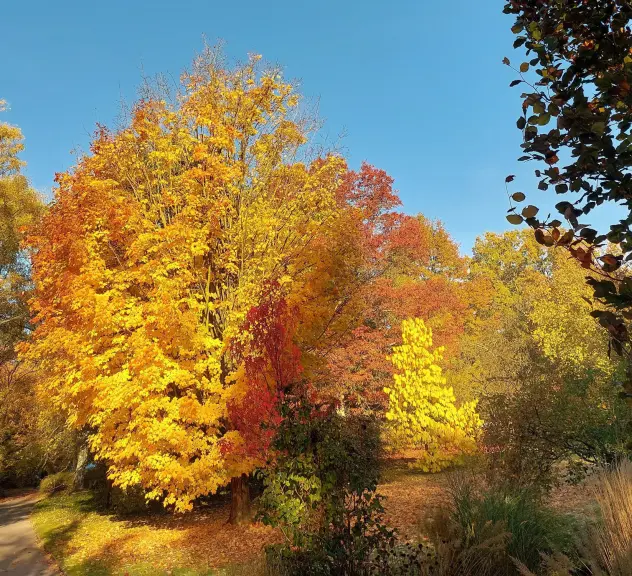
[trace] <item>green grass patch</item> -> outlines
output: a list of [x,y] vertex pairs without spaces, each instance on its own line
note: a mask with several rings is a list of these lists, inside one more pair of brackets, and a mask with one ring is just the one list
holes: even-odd
[[259,558],[244,558],[244,562],[232,562],[220,567],[213,567],[209,560],[213,553],[212,537],[217,533],[217,521],[211,517],[207,527],[203,525],[204,516],[182,518],[142,516],[122,518],[99,509],[91,493],[82,492],[70,494],[56,494],[43,499],[36,504],[32,518],[35,529],[46,551],[54,558],[67,576],[237,576],[241,575],[256,576],[263,573],[263,563]]

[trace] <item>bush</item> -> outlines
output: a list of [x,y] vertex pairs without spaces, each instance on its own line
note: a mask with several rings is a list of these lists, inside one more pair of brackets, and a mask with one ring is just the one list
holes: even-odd
[[502,478],[513,484],[545,491],[564,479],[574,481],[582,480],[590,470],[612,463],[627,451],[626,445],[629,439],[630,412],[624,401],[617,396],[617,388],[611,380],[599,379],[593,372],[579,376],[557,374],[554,365],[546,363],[530,365],[528,372],[511,393],[490,395],[480,401],[485,421],[483,442],[488,461],[490,478]]
[[39,490],[42,494],[48,494],[48,495],[64,491],[69,491],[72,489],[74,480],[74,472],[59,472],[48,476],[41,480]]
[[380,438],[377,423],[367,418],[351,416],[345,417],[332,413],[315,417],[308,403],[300,400],[284,406],[285,418],[275,440],[277,459],[263,474],[264,490],[260,500],[259,518],[265,523],[280,528],[287,540],[286,545],[269,549],[267,553],[269,568],[280,574],[339,574],[358,575],[383,573],[395,541],[395,533],[384,525],[381,497],[375,494],[379,477]]
[[324,522],[331,519],[334,510],[342,504],[348,492],[359,495],[366,491],[375,492],[379,478],[380,439],[378,426],[374,421],[363,417],[345,417],[332,413],[315,417],[309,404],[303,400],[286,403],[283,407],[285,417],[277,433],[274,443],[276,454],[274,461],[258,474],[264,489],[259,501],[260,507],[259,517],[264,523],[280,527],[289,542],[296,546],[307,546],[306,538],[311,534],[318,531]]
[[498,488],[485,491],[476,491],[472,483],[461,477],[454,481],[450,491],[452,502],[450,511],[435,524],[433,537],[435,554],[433,558],[434,570],[426,570],[426,574],[441,575],[511,575],[519,573],[516,561],[530,570],[538,571],[542,562],[542,555],[556,551],[572,554],[575,548],[575,521],[569,517],[561,515],[543,505],[534,493],[525,489]]
[[125,490],[118,487],[112,487],[110,493],[110,508],[119,515],[130,515],[143,514],[149,511],[149,506],[145,498],[145,492],[139,487],[129,487]]

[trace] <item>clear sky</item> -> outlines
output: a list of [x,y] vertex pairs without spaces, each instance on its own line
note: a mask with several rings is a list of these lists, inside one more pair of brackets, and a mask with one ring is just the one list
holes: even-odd
[[[318,2],[279,0],[242,0],[238,2],[207,0],[110,0],[102,3],[83,0],[11,0],[3,3],[0,19],[0,94],[12,107],[0,119],[19,125],[25,133],[27,173],[35,187],[50,195],[54,174],[73,165],[72,149],[85,150],[97,122],[112,126],[123,100],[131,103],[143,76],[164,72],[177,78],[204,44],[223,40],[228,58],[243,59],[250,51],[284,67],[288,78],[300,79],[302,94],[317,101],[330,141],[344,133],[343,144],[352,167],[358,167],[363,160],[386,170],[394,179],[407,213],[423,212],[428,217],[442,220],[463,251],[468,253],[476,236],[486,232],[507,229],[504,178],[508,173],[519,175],[512,191],[533,189],[532,169],[518,163],[520,135],[514,124],[520,111],[519,89],[508,89],[514,74],[500,62],[505,55],[512,57],[511,18],[502,14],[503,0],[454,0],[450,2],[422,0],[322,0]],[[543,193],[533,192],[537,204]]]

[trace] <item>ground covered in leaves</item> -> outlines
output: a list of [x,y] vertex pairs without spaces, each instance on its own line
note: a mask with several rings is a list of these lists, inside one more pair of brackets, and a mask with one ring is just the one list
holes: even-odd
[[[263,571],[262,549],[266,545],[281,541],[276,531],[260,524],[234,527],[227,523],[228,513],[227,502],[219,502],[201,511],[181,516],[157,515],[122,517],[99,510],[89,492],[55,495],[38,502],[33,517],[34,525],[45,549],[54,557],[68,576],[126,576],[162,575],[185,576],[210,575],[241,575],[255,576]],[[419,535],[419,522],[445,501],[444,488],[447,482],[445,474],[431,475],[416,473],[403,466],[390,468],[379,491],[386,497],[386,522],[398,528],[404,537],[413,539]]]
[[430,521],[440,508],[448,504],[447,490],[449,481],[449,473],[428,474],[414,471],[403,462],[391,466],[385,471],[383,480],[379,487],[378,492],[387,498],[384,502],[385,512],[385,519],[387,524],[397,529],[401,537],[407,540],[417,539],[423,531],[425,525]]
[[[121,517],[99,510],[88,492],[76,493],[51,496],[39,502],[33,516],[34,525],[44,547],[58,562],[68,576],[159,576],[163,575],[184,576],[218,575],[227,576],[258,576],[264,572],[262,549],[266,545],[281,541],[279,533],[258,523],[236,527],[228,524],[228,502],[219,501],[194,513],[179,516],[156,515]],[[402,538],[412,540],[419,538],[436,513],[449,502],[450,472],[426,474],[411,470],[404,461],[388,465],[378,492],[385,497],[385,519],[389,525],[397,528]],[[552,505],[564,509],[570,503],[574,506],[586,498],[583,489],[566,487],[554,495]]]
[[261,552],[263,546],[278,541],[279,535],[273,530],[260,524],[235,527],[227,524],[228,510],[225,504],[210,507],[206,510],[182,516],[155,515],[138,517],[120,517],[102,512],[95,506],[91,493],[84,492],[68,495],[54,495],[39,502],[33,515],[33,523],[44,548],[54,557],[68,576],[88,576],[125,575],[133,576],[166,575],[180,576],[256,574],[262,561]]

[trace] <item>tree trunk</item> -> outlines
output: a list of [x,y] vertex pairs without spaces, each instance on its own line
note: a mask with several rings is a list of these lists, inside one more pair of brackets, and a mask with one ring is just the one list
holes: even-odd
[[229,521],[232,524],[239,524],[250,520],[250,495],[248,483],[248,477],[245,473],[240,476],[231,479],[231,507]]
[[84,488],[86,468],[88,462],[88,458],[89,454],[87,441],[80,445],[77,457],[77,461],[75,469],[75,475],[73,485],[74,490],[80,490]]

